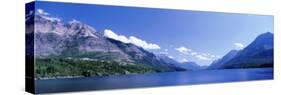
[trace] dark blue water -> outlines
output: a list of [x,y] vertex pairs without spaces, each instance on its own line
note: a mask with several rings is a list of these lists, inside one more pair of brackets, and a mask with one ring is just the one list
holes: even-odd
[[39,80],[35,80],[36,88],[36,93],[43,93],[60,92],[73,91],[94,90],[98,90],[128,88],[144,87],[167,86],[175,85],[198,84],[211,83],[226,82],[245,81],[254,80],[258,80],[273,79],[273,68],[261,68],[259,69],[239,69],[217,70],[213,70],[193,71],[177,72],[157,73],[153,74],[135,75],[120,76],[100,77],[75,78],[65,79],[61,79]]

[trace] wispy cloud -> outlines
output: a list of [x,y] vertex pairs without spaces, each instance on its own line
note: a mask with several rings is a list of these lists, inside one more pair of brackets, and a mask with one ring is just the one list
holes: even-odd
[[167,56],[172,59],[175,57],[171,56]]
[[191,52],[191,55],[194,56],[198,54],[197,52]]
[[123,35],[119,35],[114,32],[113,31],[109,29],[105,29],[104,32],[104,36],[106,37],[120,41],[124,43],[130,43],[130,41],[127,37]]
[[35,14],[40,15],[42,15],[40,16],[48,20],[52,21],[56,21],[60,22],[61,20],[61,19],[56,17],[52,17],[51,18],[50,13],[47,12],[42,9],[37,9],[35,12]]
[[209,57],[201,55],[196,55],[197,58],[201,60],[209,60],[207,61],[211,60]]
[[182,59],[178,61],[181,63],[183,62],[187,62],[190,61],[185,58]]
[[195,57],[201,60],[210,61],[212,61],[216,59],[220,58],[220,56],[213,55],[209,53],[199,53],[201,54],[196,54]]
[[37,14],[44,15],[51,15],[47,12],[46,12],[42,9],[37,9],[36,12]]
[[156,54],[160,54],[167,55],[168,57],[169,54],[168,49],[159,49],[155,51]]
[[157,53],[167,55],[170,53],[163,51]]
[[113,31],[109,29],[105,29],[104,32],[104,36],[109,38],[113,39],[126,43],[131,43],[137,46],[141,47],[145,49],[161,49],[159,45],[151,43],[146,42],[146,41],[133,36],[127,37],[123,35],[119,35],[114,32]]
[[160,46],[156,45],[158,44],[148,43],[144,40],[142,40],[136,37],[132,36],[129,37],[130,42],[136,45],[144,48],[145,49],[160,49]]
[[[220,56],[218,56],[208,53],[201,53],[194,51],[191,49],[187,48],[183,46],[179,47],[174,49],[179,52],[181,52],[179,53],[186,55],[184,56],[185,58],[189,56],[192,57],[192,56],[198,59],[198,60],[209,61],[210,61],[220,58]],[[181,61],[184,59],[179,60]]]
[[243,49],[244,47],[245,46],[241,43],[234,43],[234,46],[238,49]]
[[175,49],[175,50],[181,53],[186,55],[192,51],[192,50],[183,46],[176,48]]

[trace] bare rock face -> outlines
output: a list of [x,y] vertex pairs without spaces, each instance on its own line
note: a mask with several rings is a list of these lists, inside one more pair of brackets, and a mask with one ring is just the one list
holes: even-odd
[[[161,70],[169,71],[173,71],[178,69],[182,70],[182,68],[171,66],[155,56],[153,53],[147,51],[142,48],[132,44],[125,43],[105,37],[100,33],[98,32],[92,27],[76,20],[74,20],[67,22],[63,22],[52,17],[38,14],[33,14],[35,15],[30,15],[26,21],[30,23],[26,27],[34,27],[34,31],[30,31],[26,32],[27,37],[34,37],[34,49],[35,53],[34,53],[37,58],[57,57],[70,58],[77,58],[89,60],[108,61],[115,61],[121,64],[144,64],[156,67],[161,67]],[[32,45],[32,41],[28,41],[31,42]]]
[[[29,19],[29,24],[27,24],[27,27],[29,27],[33,28],[34,25],[34,31],[30,31],[25,34],[30,37],[34,37],[34,46],[35,56],[38,57],[61,56],[80,56],[84,54],[94,53],[105,53],[104,57],[106,57],[106,52],[110,55],[114,55],[116,61],[125,60],[130,61],[128,55],[123,52],[115,45],[111,43],[104,37],[100,34],[92,27],[75,20],[65,23],[61,21],[52,19],[52,17],[50,17],[38,14],[33,14],[35,15],[30,15],[33,17],[28,17]],[[112,56],[107,56],[110,57],[114,57]]]

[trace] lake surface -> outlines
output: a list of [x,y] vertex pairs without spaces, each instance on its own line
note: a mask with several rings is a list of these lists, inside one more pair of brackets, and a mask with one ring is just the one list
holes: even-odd
[[101,77],[94,77],[78,78],[60,79],[38,80],[35,81],[35,88],[36,93],[45,93],[60,92],[73,91],[96,90],[115,89],[126,88],[149,87],[161,86],[184,85],[212,83],[227,82],[243,81],[256,80],[260,80],[273,79],[273,68],[260,68],[258,69],[238,69],[216,70],[210,70],[194,71],[174,72],[156,73],[152,74],[134,75],[117,76]]

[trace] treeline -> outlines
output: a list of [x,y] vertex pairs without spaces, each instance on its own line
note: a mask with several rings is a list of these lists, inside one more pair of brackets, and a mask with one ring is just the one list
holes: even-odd
[[159,71],[149,66],[141,64],[120,64],[116,62],[95,61],[88,60],[74,59],[73,59],[53,58],[48,58],[44,59],[36,59],[35,66],[35,75],[36,79],[47,79],[52,78],[71,77],[81,77],[100,76],[118,75],[135,74],[142,74],[146,73],[159,72]]

